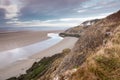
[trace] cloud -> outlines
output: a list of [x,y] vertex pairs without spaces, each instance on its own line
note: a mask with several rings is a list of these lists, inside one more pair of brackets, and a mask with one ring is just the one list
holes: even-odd
[[6,6],[11,4],[10,0],[1,0],[0,3],[1,1],[0,5],[6,5]]
[[66,17],[70,16],[70,13],[73,13],[72,9],[76,7],[78,7],[84,2],[88,0],[22,0],[20,1],[24,1],[24,6],[21,10],[21,12],[20,10],[21,14],[20,18],[24,19],[28,19],[32,18],[33,19],[32,15],[33,17],[34,15],[34,18],[42,19],[55,18],[60,18],[62,15],[62,17],[64,16],[68,16]]
[[43,27],[71,27],[77,25],[76,23],[67,23],[61,22],[63,23],[57,22],[54,23],[42,21],[37,20],[39,21],[33,21],[35,20],[31,21],[28,21],[24,22],[20,21],[8,22],[6,23],[9,24],[13,24],[19,27],[31,27],[36,26],[41,27],[45,26]]
[[83,10],[79,10],[76,12],[81,13],[86,11],[84,8]]
[[5,18],[5,13],[6,13],[5,9],[1,8],[0,9],[0,18],[1,20]]
[[17,5],[10,5],[6,6],[2,5],[3,6],[0,6],[1,9],[2,7],[5,11],[5,18],[7,19],[11,19],[17,17],[19,12]]
[[5,19],[5,16],[6,12],[4,8],[0,8],[0,27],[4,25],[6,23],[7,19]]
[[32,26],[44,27],[42,26],[46,27],[44,26],[51,27],[72,27],[78,25],[84,21],[94,19],[100,19],[106,17],[107,14],[109,14],[111,13],[107,13],[105,14],[101,14],[97,16],[91,17],[77,18],[66,18],[54,19],[42,21],[40,20],[24,21],[15,20],[11,22],[7,22],[7,24],[13,24],[17,26],[22,26],[26,27],[29,26],[27,27]]
[[0,7],[0,27],[8,26],[12,26],[11,25],[7,25],[7,22],[13,21],[17,19],[18,19],[19,13],[19,8],[17,4],[18,3],[14,4],[13,5],[12,0],[1,0]]
[[2,23],[3,24],[17,26],[70,26],[77,25],[86,20],[88,20],[98,18],[102,18],[108,15],[108,13],[114,12],[118,10],[119,9],[120,1],[120,0],[109,0],[105,1],[93,0],[1,0],[0,5],[0,23],[0,27]]

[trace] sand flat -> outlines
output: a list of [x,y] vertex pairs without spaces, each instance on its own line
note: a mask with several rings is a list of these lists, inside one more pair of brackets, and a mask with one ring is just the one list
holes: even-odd
[[58,32],[58,33],[62,31],[20,31],[18,32],[10,32],[0,33],[0,51],[4,51],[12,49],[21,47],[25,46],[38,42],[42,41],[46,39],[48,39],[47,34],[47,33]]

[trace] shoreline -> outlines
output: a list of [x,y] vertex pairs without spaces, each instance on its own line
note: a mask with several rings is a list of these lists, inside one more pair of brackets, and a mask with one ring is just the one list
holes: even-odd
[[49,39],[39,42],[26,46],[22,47],[9,50],[1,52],[0,53],[0,62],[1,66],[0,64],[0,69],[9,65],[17,61],[21,60],[26,59],[30,56],[35,54],[36,53],[40,52],[56,44],[63,40],[63,38],[59,36],[58,37],[58,33],[48,33],[48,37],[51,37]]
[[13,49],[26,46],[39,42],[49,39],[50,38],[46,35],[49,33],[58,33],[62,32],[62,30],[59,30],[55,31],[22,31],[14,32],[0,33],[0,45],[1,43],[0,48],[0,52]]
[[8,78],[16,76],[17,77],[22,74],[25,74],[26,70],[30,68],[34,62],[39,61],[44,57],[52,56],[53,55],[61,52],[63,49],[68,48],[72,49],[74,45],[78,39],[76,38],[71,37],[67,37],[62,40],[62,41],[55,45],[47,49],[33,55],[29,57],[27,58],[29,59],[21,60],[20,60],[14,63],[9,66],[5,67],[1,69],[0,70],[0,80],[4,80]]

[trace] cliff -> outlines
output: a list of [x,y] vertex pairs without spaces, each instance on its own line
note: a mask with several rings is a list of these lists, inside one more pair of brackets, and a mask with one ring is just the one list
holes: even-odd
[[[21,78],[12,78],[8,80],[37,80],[35,79],[42,80],[119,80],[120,78],[120,11],[117,12],[102,19],[96,21],[90,25],[80,25],[76,27],[67,30],[61,35],[65,37],[66,35],[63,34],[67,34],[67,36],[73,36],[73,37],[77,35],[77,36],[79,39],[72,50],[66,49],[62,52],[61,53],[51,57],[47,58],[45,58],[45,62],[44,60],[41,64],[42,59],[41,61],[37,63],[37,67],[35,67],[36,65],[34,64],[31,69],[29,69],[27,74],[26,74],[22,76],[26,78],[19,79]],[[47,63],[46,64],[46,59],[47,59]],[[42,71],[41,69],[42,67]]]
[[[119,80],[120,78],[118,75],[120,75],[118,71],[120,70],[120,49],[119,42],[120,42],[119,38],[120,28],[120,11],[119,11],[115,13],[106,17],[106,18],[100,20],[94,24],[86,28],[83,32],[72,51],[64,58],[60,65],[57,69],[55,73],[55,78],[58,78],[58,80]],[[91,73],[91,65],[93,70]],[[79,29],[78,32],[80,31]],[[90,67],[90,71],[89,69]],[[106,70],[107,69],[109,70]],[[105,70],[107,71],[104,71]]]

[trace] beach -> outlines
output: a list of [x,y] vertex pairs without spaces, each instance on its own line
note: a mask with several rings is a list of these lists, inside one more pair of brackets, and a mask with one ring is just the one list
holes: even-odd
[[[56,44],[46,49],[31,56],[26,59],[23,59],[15,62],[10,65],[5,67],[1,69],[0,70],[0,80],[4,80],[10,77],[18,76],[22,74],[25,74],[25,71],[31,67],[33,63],[40,60],[44,57],[52,56],[52,55],[62,52],[63,49],[68,48],[73,48],[74,45],[78,39],[76,38],[71,37],[67,37],[63,39],[63,40]],[[18,47],[20,47],[32,44],[38,42],[43,41],[47,39],[49,39],[49,37],[47,37],[47,33],[58,33],[62,31],[42,31],[38,32],[15,32],[15,34],[13,33],[9,34],[9,37],[7,33],[6,37],[4,36],[5,37],[0,39],[0,40],[4,42],[0,43],[4,45],[0,46],[1,51],[12,49]],[[7,48],[6,47],[7,44],[10,44],[15,42],[15,43],[19,45],[13,45],[13,47]],[[1,47],[4,46],[4,48]],[[10,37],[11,36],[13,37]],[[6,42],[8,43],[5,43]]]
[[63,31],[61,30],[62,31],[58,30],[60,31],[25,31],[11,32],[0,33],[0,51],[3,51],[12,49],[21,47],[25,46],[38,42],[45,40],[49,38],[47,35],[49,33],[56,33],[57,32],[58,33]]

